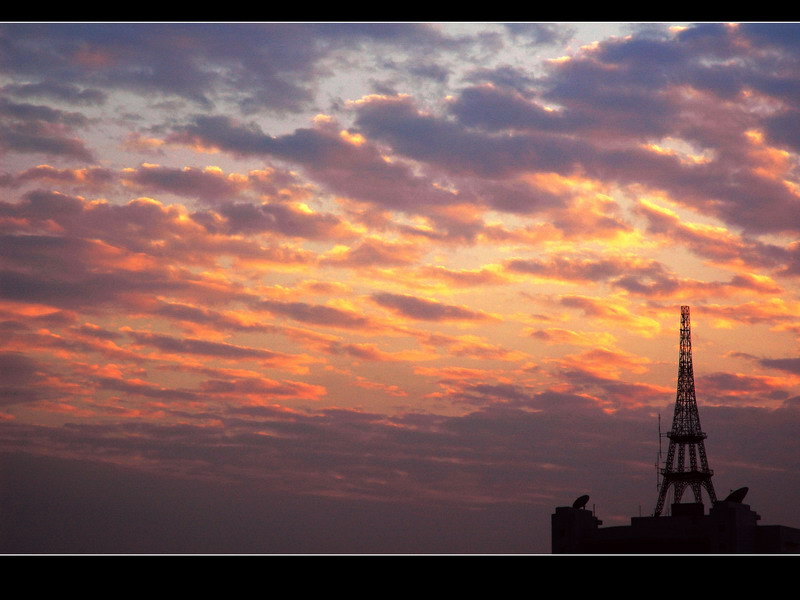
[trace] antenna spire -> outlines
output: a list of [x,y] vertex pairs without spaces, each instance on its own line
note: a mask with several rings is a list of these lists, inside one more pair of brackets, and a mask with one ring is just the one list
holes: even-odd
[[[692,359],[690,317],[690,306],[681,306],[680,351],[676,401],[672,428],[667,434],[670,440],[665,467],[660,471],[663,477],[654,516],[661,515],[670,486],[674,489],[674,502],[679,503],[686,487],[691,486],[696,502],[701,503],[701,488],[705,488],[712,503],[717,500],[711,479],[713,472],[708,466],[704,445],[705,434],[701,429],[695,391]],[[685,463],[687,454],[689,458],[689,466],[687,471]]]

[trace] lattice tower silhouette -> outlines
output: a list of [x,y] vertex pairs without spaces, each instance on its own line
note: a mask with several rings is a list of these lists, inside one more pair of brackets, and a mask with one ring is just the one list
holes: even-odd
[[[672,428],[667,434],[670,442],[665,465],[660,471],[663,477],[654,516],[659,516],[663,510],[669,489],[673,488],[674,502],[679,503],[686,488],[691,486],[696,502],[701,502],[701,489],[705,488],[712,503],[717,501],[712,481],[713,470],[709,469],[704,444],[705,434],[701,428],[696,399],[693,370],[691,340],[690,313],[689,306],[681,306],[680,348],[677,391]],[[688,469],[686,467],[687,454],[689,462]]]

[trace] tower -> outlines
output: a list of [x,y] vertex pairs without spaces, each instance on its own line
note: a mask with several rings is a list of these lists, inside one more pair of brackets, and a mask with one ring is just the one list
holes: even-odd
[[[691,346],[690,307],[681,305],[680,350],[676,401],[672,428],[667,434],[670,440],[665,466],[660,471],[663,477],[654,516],[661,515],[670,486],[674,491],[674,502],[679,503],[687,486],[691,487],[697,504],[701,502],[701,487],[705,488],[712,503],[717,500],[711,479],[713,472],[708,466],[704,445],[705,434],[701,429],[695,393]],[[689,461],[688,470],[686,466],[687,453]]]

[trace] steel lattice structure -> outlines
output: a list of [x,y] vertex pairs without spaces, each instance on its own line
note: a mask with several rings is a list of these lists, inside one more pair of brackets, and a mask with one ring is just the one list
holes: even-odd
[[[668,452],[664,468],[660,470],[663,477],[654,516],[659,516],[663,509],[670,486],[674,491],[674,502],[679,503],[686,488],[691,486],[696,502],[701,502],[701,488],[705,488],[712,503],[717,500],[711,479],[713,471],[709,469],[704,444],[705,434],[701,428],[696,399],[692,361],[690,315],[689,306],[681,306],[680,351],[676,402],[672,428],[667,434],[670,440]],[[687,454],[689,461],[688,470],[686,466]]]

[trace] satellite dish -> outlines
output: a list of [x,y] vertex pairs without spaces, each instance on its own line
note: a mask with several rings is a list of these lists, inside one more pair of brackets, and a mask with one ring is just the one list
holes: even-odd
[[574,501],[573,506],[573,508],[580,509],[585,507],[589,500],[589,495],[582,495]]
[[730,502],[741,503],[744,499],[749,489],[748,487],[742,487],[730,493],[725,499],[726,502]]

